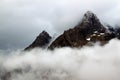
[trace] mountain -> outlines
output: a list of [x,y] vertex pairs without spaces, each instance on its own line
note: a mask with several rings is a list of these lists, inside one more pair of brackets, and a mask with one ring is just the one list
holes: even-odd
[[91,44],[98,41],[102,44],[100,45],[103,45],[109,41],[110,39],[115,38],[115,35],[111,33],[111,31],[106,28],[106,27],[102,25],[100,21],[95,14],[89,11],[85,13],[83,18],[81,22],[76,26],[72,29],[70,29],[66,31],[61,35],[54,41],[52,43],[49,47],[50,49],[54,49],[56,47],[68,47],[66,46],[73,47],[81,47],[85,45],[93,45]]
[[26,48],[25,49],[25,50],[29,50],[37,47],[44,48],[48,45],[51,39],[51,36],[45,31],[44,31],[40,33],[38,37],[37,35],[37,37],[33,43]]
[[[68,30],[64,31],[64,33],[62,34],[52,42],[48,48],[51,49],[53,49],[57,47],[81,47],[85,45],[89,45],[90,46],[94,44],[92,43],[99,42],[100,42],[101,45],[104,45],[105,44],[110,40],[117,37],[118,38],[120,39],[120,28],[116,28],[116,29],[108,25],[103,25],[100,21],[95,14],[89,11],[87,11],[84,15],[80,23],[73,28]],[[46,45],[50,43],[51,37],[47,32],[43,31],[36,39],[31,45],[24,49],[27,50],[32,49],[36,47],[46,48],[45,47]]]

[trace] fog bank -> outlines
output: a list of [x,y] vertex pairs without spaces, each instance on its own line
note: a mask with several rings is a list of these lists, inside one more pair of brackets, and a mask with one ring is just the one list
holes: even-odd
[[9,79],[10,80],[120,80],[120,75],[119,77],[120,71],[120,41],[116,40],[111,40],[108,44],[103,47],[97,45],[93,47],[85,47],[81,49],[64,48],[56,49],[53,51],[46,50],[36,49],[33,50],[28,52],[14,51],[6,55],[1,55],[4,53],[1,53],[0,60],[0,78],[3,78],[4,75],[10,74]]

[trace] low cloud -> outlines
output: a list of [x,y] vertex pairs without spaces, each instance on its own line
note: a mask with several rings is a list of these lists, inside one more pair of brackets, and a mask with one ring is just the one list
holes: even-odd
[[[3,77],[5,74],[9,79],[10,80],[120,80],[119,74],[120,72],[120,41],[118,40],[111,40],[108,44],[103,47],[97,45],[93,47],[86,47],[79,49],[74,49],[66,47],[66,48],[55,49],[54,51],[45,50],[39,49],[35,49],[31,51],[27,52],[15,51],[10,53],[6,55],[2,55],[2,53],[1,52],[0,65],[0,78],[4,78]],[[7,76],[8,74],[9,72],[9,76]]]

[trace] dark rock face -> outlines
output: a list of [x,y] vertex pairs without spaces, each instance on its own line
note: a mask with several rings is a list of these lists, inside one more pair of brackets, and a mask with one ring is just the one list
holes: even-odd
[[51,39],[51,36],[45,31],[43,31],[43,32],[39,34],[39,35],[31,45],[26,48],[25,49],[25,50],[29,50],[37,47],[44,48],[48,45]]
[[56,47],[68,47],[66,46],[73,47],[81,47],[88,44],[88,45],[92,45],[90,43],[92,42],[93,43],[97,41],[99,41],[101,44],[102,45],[108,42],[110,39],[115,38],[115,35],[109,30],[102,25],[99,20],[96,16],[96,15],[89,11],[84,15],[84,16],[82,20],[82,22],[72,29],[70,29],[66,31],[61,35],[54,41],[53,42],[49,47],[49,49],[54,49]]

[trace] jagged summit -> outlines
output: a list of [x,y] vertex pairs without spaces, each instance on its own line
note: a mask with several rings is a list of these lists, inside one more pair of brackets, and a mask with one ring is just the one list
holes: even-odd
[[83,22],[94,23],[91,21],[95,20],[93,21],[99,22],[99,20],[96,15],[92,12],[91,11],[87,11],[84,15],[82,20]]
[[97,20],[97,16],[91,11],[88,11],[84,14],[84,18],[92,18],[94,16]]
[[37,35],[37,37],[33,43],[29,46],[26,48],[25,49],[25,50],[29,50],[34,48],[37,47],[43,48],[47,45],[49,44],[51,37],[46,31],[42,31],[39,35],[38,37]]
[[49,36],[49,34],[44,30],[39,34],[38,38],[40,36],[45,36],[45,35]]
[[101,32],[105,32],[106,29],[105,28],[101,23],[100,21],[95,14],[90,11],[87,11],[84,15],[82,19],[81,23],[80,23],[75,27],[82,29],[87,29],[88,30],[88,34],[90,34],[94,32],[95,31]]

